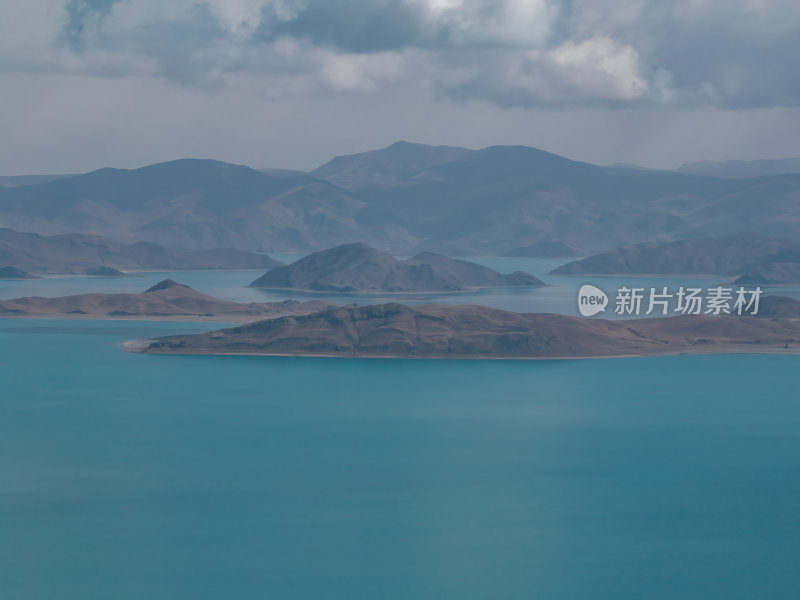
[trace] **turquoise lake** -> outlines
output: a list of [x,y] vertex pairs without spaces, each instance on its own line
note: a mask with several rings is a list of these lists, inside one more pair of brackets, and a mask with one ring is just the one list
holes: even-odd
[[8,599],[274,598],[698,598],[796,598],[800,583],[800,409],[796,390],[800,358],[791,356],[708,356],[576,361],[442,361],[153,356],[124,353],[118,346],[123,340],[207,328],[207,324],[36,320],[2,320],[0,326],[2,398],[0,406],[0,594]]
[[[664,599],[796,598],[800,583],[800,411],[797,392],[800,356],[743,355],[561,361],[450,361],[138,355],[121,351],[123,341],[214,328],[220,324],[129,321],[0,319],[0,599],[27,600],[323,598]],[[233,300],[268,300],[289,297],[244,287],[259,274],[252,272],[149,273],[126,279],[59,278],[0,283],[0,299],[32,294],[50,296],[89,291],[139,291],[168,276],[208,293]],[[539,290],[493,290],[433,299],[442,302],[478,302],[519,310],[574,311],[574,291],[584,278],[548,278],[545,273],[557,263],[527,259],[481,259],[505,271],[524,267],[553,285]],[[612,289],[625,278],[593,278]]]

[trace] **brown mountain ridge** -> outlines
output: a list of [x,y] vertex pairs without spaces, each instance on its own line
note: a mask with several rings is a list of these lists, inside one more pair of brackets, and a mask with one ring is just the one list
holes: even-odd
[[687,316],[629,321],[590,319],[546,313],[517,313],[476,305],[447,306],[441,305],[409,306],[392,303],[357,307],[337,306],[308,315],[283,317],[201,334],[163,337],[136,346],[139,351],[155,353],[291,355],[358,357],[453,358],[560,358],[605,357],[708,353],[792,353],[800,350],[800,320],[783,318]]

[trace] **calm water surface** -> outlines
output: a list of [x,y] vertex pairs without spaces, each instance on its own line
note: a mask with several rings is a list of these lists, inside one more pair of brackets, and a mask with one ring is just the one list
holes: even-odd
[[[578,288],[585,283],[595,283],[613,297],[615,290],[624,285],[632,287],[659,288],[666,285],[673,291],[680,286],[694,285],[705,288],[728,282],[719,279],[699,278],[652,278],[579,276],[550,276],[549,271],[569,260],[502,257],[482,257],[468,259],[505,273],[522,270],[539,277],[548,285],[540,288],[525,288],[485,289],[467,293],[447,294],[400,294],[378,295],[338,294],[305,294],[294,292],[280,292],[246,287],[261,275],[262,271],[198,271],[138,273],[125,278],[52,277],[38,280],[8,281],[0,280],[0,300],[24,296],[39,296],[50,297],[92,292],[115,292],[138,293],[166,278],[171,278],[212,296],[237,302],[259,302],[280,301],[292,298],[301,300],[320,299],[343,304],[368,304],[391,301],[398,301],[410,304],[435,302],[449,304],[480,304],[522,312],[550,312],[577,315],[576,297]],[[800,298],[800,287],[765,288],[765,293],[781,294]],[[298,259],[299,255],[275,255],[278,259],[288,262]],[[605,315],[614,319],[613,311]]]
[[12,599],[424,598],[663,599],[796,598],[800,583],[800,409],[797,393],[798,356],[710,356],[574,361],[431,361],[152,356],[123,353],[117,346],[126,339],[207,329],[209,324],[35,320],[0,320],[0,597]]

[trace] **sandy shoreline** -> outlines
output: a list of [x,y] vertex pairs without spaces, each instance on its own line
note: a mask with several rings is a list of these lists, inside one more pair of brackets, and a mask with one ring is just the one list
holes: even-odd
[[553,287],[553,285],[545,283],[541,285],[521,286],[485,286],[467,287],[457,290],[408,290],[400,291],[366,290],[339,291],[335,290],[313,290],[302,288],[287,288],[267,287],[248,285],[247,288],[269,292],[274,292],[300,294],[312,296],[329,296],[356,297],[360,296],[371,297],[387,297],[401,299],[411,296],[420,296],[425,299],[439,297],[458,297],[485,290],[506,290],[510,289],[525,290],[532,290],[547,287]]
[[0,320],[27,320],[31,319],[38,320],[67,320],[122,321],[195,322],[224,323],[239,323],[243,324],[270,318],[269,316],[259,315],[202,316],[188,315],[143,315],[111,316],[103,314],[96,315],[84,314],[49,314],[42,314],[0,315]]
[[[128,277],[139,277],[143,274],[162,274],[218,272],[264,272],[265,268],[261,267],[257,268],[219,269],[221,268],[163,270],[155,269],[118,269],[124,274],[121,276],[111,276],[91,275],[84,273],[37,273],[35,279],[50,279],[81,278],[102,280],[121,279]],[[29,281],[32,279],[15,279],[9,278],[4,281]]]
[[424,355],[402,354],[378,354],[310,353],[210,351],[190,350],[148,351],[147,347],[154,339],[132,340],[123,344],[123,349],[128,352],[165,355],[224,356],[248,356],[271,357],[363,359],[402,359],[427,360],[572,360],[636,358],[666,356],[730,354],[761,355],[800,355],[800,346],[787,348],[780,344],[770,345],[754,344],[750,345],[728,344],[721,344],[712,348],[685,348],[667,352],[611,355],[560,356],[474,355]]
[[710,273],[695,273],[691,274],[673,273],[548,273],[547,275],[555,277],[565,277],[580,278],[584,277],[591,278],[653,278],[682,279],[693,279],[716,280],[723,282],[733,282],[737,276],[733,275],[726,275]]

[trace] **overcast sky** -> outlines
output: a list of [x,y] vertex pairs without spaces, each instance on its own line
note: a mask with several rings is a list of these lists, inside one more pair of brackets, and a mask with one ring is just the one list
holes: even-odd
[[336,155],[373,149],[401,140],[476,148],[497,144],[524,144],[595,163],[629,162],[668,169],[693,160],[800,156],[800,1],[787,0],[1,0],[0,5],[0,174],[81,172],[105,166],[132,167],[183,157],[207,157],[259,167],[312,168]]

